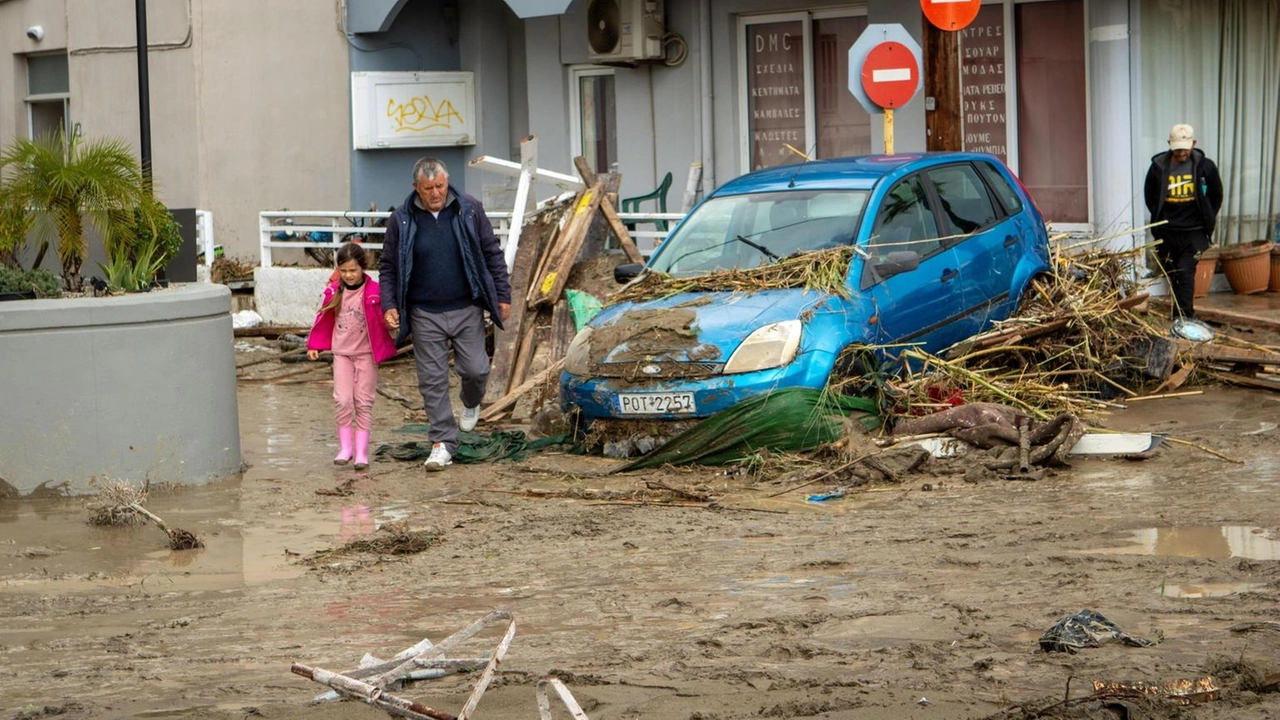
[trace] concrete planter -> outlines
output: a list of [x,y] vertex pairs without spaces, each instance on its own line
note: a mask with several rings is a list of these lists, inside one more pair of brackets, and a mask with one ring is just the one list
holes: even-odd
[[92,492],[92,480],[107,479],[198,484],[239,474],[241,463],[229,289],[219,285],[192,285],[118,297],[15,301],[0,304],[0,419],[0,496]]

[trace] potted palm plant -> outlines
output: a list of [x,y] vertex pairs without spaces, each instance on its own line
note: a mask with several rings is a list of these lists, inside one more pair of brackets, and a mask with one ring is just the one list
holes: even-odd
[[11,213],[20,208],[31,214],[37,238],[47,241],[55,237],[64,286],[67,291],[79,291],[83,282],[81,271],[87,252],[86,222],[101,235],[109,248],[128,242],[124,237],[135,209],[142,207],[150,196],[139,165],[126,143],[117,139],[83,140],[78,134],[66,137],[59,131],[32,140],[16,139],[0,155],[0,173],[4,189],[4,203]]
[[62,278],[44,273],[45,285],[59,285],[79,296],[90,237],[100,237],[107,261],[99,265],[111,291],[108,297],[69,297],[0,303],[0,366],[11,370],[0,379],[0,428],[0,495],[91,491],[94,479],[160,480],[188,485],[234,476],[241,468],[229,290],[224,286],[193,284],[144,295],[181,242],[174,219],[154,195],[127,143],[119,140],[86,140],[54,134],[34,140],[18,139],[0,151],[0,264],[8,275],[29,272],[16,267],[28,234],[42,243],[34,268],[51,243],[56,243]]

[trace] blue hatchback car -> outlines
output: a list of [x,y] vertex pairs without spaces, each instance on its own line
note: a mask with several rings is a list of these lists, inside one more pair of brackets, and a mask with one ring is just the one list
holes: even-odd
[[687,215],[651,257],[644,271],[658,271],[676,278],[699,276],[720,270],[754,268],[797,253],[854,245],[854,254],[845,280],[848,297],[804,289],[687,293],[647,301],[612,305],[595,316],[570,344],[561,380],[562,403],[568,411],[577,408],[583,419],[688,419],[708,416],[748,398],[782,387],[824,387],[840,354],[848,347],[914,344],[934,353],[989,328],[992,322],[1009,317],[1031,279],[1049,268],[1048,238],[1042,216],[1017,178],[994,156],[969,153],[931,153],[920,155],[868,156],[812,162],[757,171],[722,185]]

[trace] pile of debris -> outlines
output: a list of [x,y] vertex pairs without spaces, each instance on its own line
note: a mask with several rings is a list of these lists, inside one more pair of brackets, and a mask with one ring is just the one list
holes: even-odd
[[912,416],[962,403],[984,402],[1005,404],[1042,421],[1067,412],[1087,418],[1123,406],[1128,401],[1173,391],[1189,382],[1246,381],[1267,369],[1280,370],[1280,354],[1219,331],[1210,341],[1198,343],[1176,337],[1167,328],[1167,317],[1151,312],[1148,295],[1139,292],[1133,265],[1142,248],[1124,252],[1091,251],[1075,254],[1056,253],[1052,272],[1033,281],[1015,315],[986,332],[948,349],[939,357],[914,349],[904,350],[907,372],[888,383],[893,398],[881,404],[897,415]]

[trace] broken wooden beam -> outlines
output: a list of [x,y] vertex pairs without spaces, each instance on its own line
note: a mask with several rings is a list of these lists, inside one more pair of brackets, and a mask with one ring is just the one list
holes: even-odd
[[342,693],[362,700],[391,714],[416,720],[459,720],[456,716],[385,692],[382,687],[316,667],[293,663],[290,672],[328,686]]
[[1280,366],[1280,353],[1257,349],[1242,348],[1210,343],[1197,343],[1182,339],[1176,339],[1179,352],[1193,359],[1221,363],[1237,363]]
[[528,299],[530,309],[554,304],[561,296],[573,266],[576,261],[591,222],[599,208],[603,193],[602,185],[598,182],[580,196],[574,207],[569,223],[561,234],[558,241],[548,248],[548,260],[542,272],[535,276]]
[[505,415],[509,408],[513,407],[522,395],[531,389],[546,381],[549,376],[563,369],[564,359],[560,358],[543,370],[533,376],[511,391],[505,396],[486,408],[481,414],[480,419],[486,421],[490,421]]

